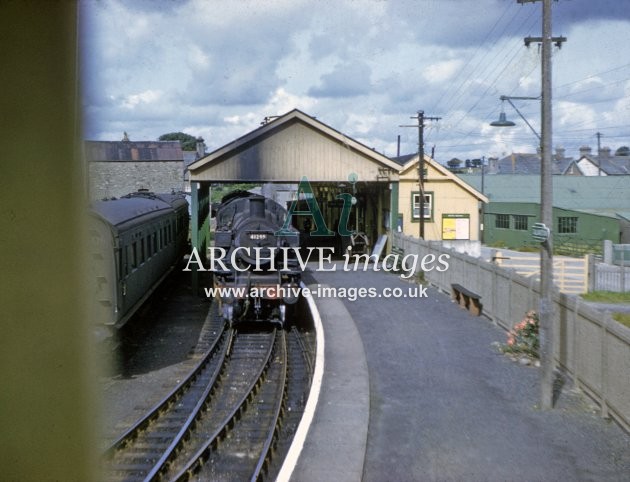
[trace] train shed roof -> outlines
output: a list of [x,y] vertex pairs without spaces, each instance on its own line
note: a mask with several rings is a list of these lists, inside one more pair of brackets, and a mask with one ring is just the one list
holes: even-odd
[[299,182],[304,176],[311,182],[332,182],[347,181],[350,174],[356,174],[358,181],[397,181],[401,166],[385,156],[314,118],[295,109],[262,125],[258,128],[218,149],[190,165],[191,181],[228,182],[232,181],[269,182]]

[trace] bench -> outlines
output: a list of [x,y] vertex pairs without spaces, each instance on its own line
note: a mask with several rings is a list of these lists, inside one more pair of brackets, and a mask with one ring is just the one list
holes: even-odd
[[481,296],[473,292],[458,284],[452,284],[452,299],[458,303],[463,308],[468,310],[472,314],[477,316],[481,315],[482,309],[482,305],[480,301]]

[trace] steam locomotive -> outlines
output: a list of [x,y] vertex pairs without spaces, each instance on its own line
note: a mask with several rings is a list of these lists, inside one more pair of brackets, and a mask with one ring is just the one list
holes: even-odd
[[89,266],[88,293],[90,301],[90,316],[94,322],[98,339],[106,339],[112,336],[116,330],[124,325],[184,255],[187,247],[189,218],[187,201],[182,194],[156,194],[149,192],[137,192],[120,198],[93,202],[88,212],[88,246]]
[[223,197],[220,205],[215,208],[216,222],[214,246],[224,250],[225,269],[215,270],[215,287],[224,294],[219,299],[223,317],[231,326],[244,322],[273,322],[283,326],[289,321],[292,308],[298,301],[300,274],[295,250],[299,249],[299,230],[289,227],[280,232],[286,220],[287,212],[280,204],[263,196],[243,191],[236,191]]

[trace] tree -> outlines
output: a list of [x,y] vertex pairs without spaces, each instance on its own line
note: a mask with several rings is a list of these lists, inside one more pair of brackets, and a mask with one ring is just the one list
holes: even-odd
[[630,148],[627,146],[621,146],[623,147],[619,147],[615,152],[615,155],[618,156],[630,156]]
[[175,141],[179,140],[184,151],[196,151],[197,138],[191,135],[181,132],[174,132],[172,133],[168,133],[160,136],[158,140],[161,141]]
[[447,161],[447,164],[450,169],[456,169],[460,167],[462,163],[462,162],[460,159],[456,158],[452,158],[451,160]]

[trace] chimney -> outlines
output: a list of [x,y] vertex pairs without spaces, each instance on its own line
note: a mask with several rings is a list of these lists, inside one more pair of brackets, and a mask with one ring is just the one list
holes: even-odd
[[555,156],[556,160],[561,160],[565,158],[565,149],[562,147],[556,147],[556,154]]
[[599,156],[603,158],[607,158],[611,157],[611,148],[609,147],[601,147],[599,151]]
[[581,146],[579,149],[580,156],[590,156],[591,152],[591,148],[588,146]]
[[488,158],[488,168],[486,172],[490,174],[495,174],[499,171],[498,165],[499,159],[496,157],[492,157]]
[[205,150],[206,146],[205,145],[204,140],[201,136],[196,139],[196,158],[199,159],[205,156]]

